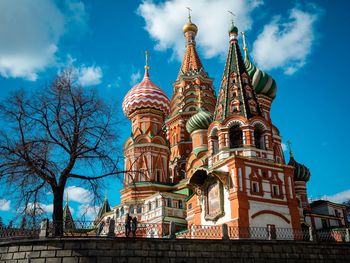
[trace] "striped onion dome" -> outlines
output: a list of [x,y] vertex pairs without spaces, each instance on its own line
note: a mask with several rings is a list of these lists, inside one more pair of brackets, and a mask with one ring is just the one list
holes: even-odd
[[294,181],[302,181],[306,182],[309,181],[311,174],[310,175],[310,171],[305,165],[298,163],[294,158],[292,154],[291,156],[288,165],[290,165],[294,167]]
[[143,80],[137,84],[131,89],[129,91],[124,98],[122,106],[124,114],[129,118],[129,117],[135,110],[139,109],[150,108],[162,111],[166,116],[170,110],[170,101],[164,91],[157,86],[150,80],[147,67],[145,73]]
[[260,94],[265,95],[273,99],[276,97],[277,87],[275,80],[269,75],[255,66],[250,60],[248,56],[246,56],[244,62],[248,73],[252,81],[252,84],[255,90],[256,94]]
[[189,119],[186,124],[186,128],[189,133],[191,133],[197,130],[204,129],[208,129],[209,125],[211,124],[213,120],[213,116],[209,112],[205,111],[200,108],[198,112]]

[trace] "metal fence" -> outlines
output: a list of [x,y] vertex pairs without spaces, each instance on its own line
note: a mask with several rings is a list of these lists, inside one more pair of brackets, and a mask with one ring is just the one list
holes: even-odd
[[[49,222],[47,220],[42,222],[41,227],[35,227],[30,229],[21,227],[12,227],[0,226],[0,240],[19,238],[57,237],[57,235],[63,237],[106,237],[115,238],[124,237],[147,238],[165,238],[188,239],[229,239],[233,240],[238,239],[263,240],[287,240],[327,242],[350,242],[349,229],[344,228],[334,229],[315,230],[311,229],[276,228],[271,226],[263,227],[247,227],[247,228],[222,225],[190,225],[186,227],[182,225],[177,225],[173,223],[139,223],[136,228],[126,226],[122,223],[112,220],[107,222],[99,221],[75,221],[68,224],[61,222]],[[57,233],[57,229],[62,230]]]
[[23,238],[38,238],[39,236],[40,228],[38,227],[30,227],[32,228],[17,226],[0,226],[0,240],[6,239]]

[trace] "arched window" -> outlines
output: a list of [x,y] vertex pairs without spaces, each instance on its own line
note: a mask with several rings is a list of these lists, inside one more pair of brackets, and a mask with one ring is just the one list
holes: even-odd
[[219,151],[219,141],[218,136],[217,132],[218,133],[216,129],[214,133],[213,131],[213,134],[211,138],[212,142],[212,148],[213,146],[212,151],[213,155],[217,154]]
[[125,215],[124,214],[124,207],[122,207],[120,211],[121,216]]
[[243,144],[243,135],[239,125],[235,125],[231,127],[229,131],[230,144],[230,148],[238,148],[242,146]]
[[148,211],[152,210],[152,205],[150,201],[148,204]]
[[255,127],[254,132],[255,147],[259,149],[265,149],[264,140],[263,131],[261,127]]
[[138,214],[142,213],[142,205],[138,204],[140,205],[137,205],[137,212]]

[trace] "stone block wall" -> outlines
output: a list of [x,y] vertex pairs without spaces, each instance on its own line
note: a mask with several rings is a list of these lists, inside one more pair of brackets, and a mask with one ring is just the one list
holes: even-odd
[[9,263],[112,263],[125,263],[152,262],[170,263],[174,262],[185,263],[233,262],[264,263],[279,262],[297,263],[304,262],[308,263],[333,262],[350,262],[350,243],[321,243],[286,241],[263,241],[241,240],[193,240],[179,239],[175,240],[163,239],[135,239],[119,238],[115,239],[101,238],[66,238],[64,239],[22,240],[14,241],[8,241],[0,243],[0,262]]

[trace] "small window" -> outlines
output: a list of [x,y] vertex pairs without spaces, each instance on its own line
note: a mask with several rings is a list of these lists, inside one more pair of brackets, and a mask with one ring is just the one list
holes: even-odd
[[150,201],[148,204],[148,209],[149,211],[152,210],[152,205]]
[[259,186],[258,182],[254,182],[252,183],[253,193],[259,193]]
[[156,181],[159,182],[161,181],[161,171],[160,170],[156,170]]
[[169,198],[167,200],[167,205],[168,207],[172,207],[172,200],[173,199]]
[[279,187],[277,185],[274,185],[272,186],[273,196],[279,196]]
[[137,205],[137,213],[142,213],[142,205]]
[[179,200],[179,204],[178,202],[179,206],[179,209],[183,209],[183,204],[182,200]]
[[157,198],[155,201],[155,207],[158,208],[159,204],[159,202]]
[[188,203],[188,208],[189,210],[192,209],[192,203],[190,203],[189,205]]

